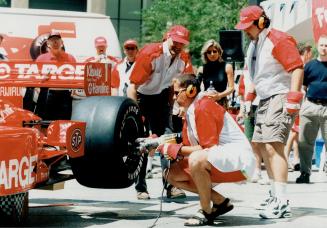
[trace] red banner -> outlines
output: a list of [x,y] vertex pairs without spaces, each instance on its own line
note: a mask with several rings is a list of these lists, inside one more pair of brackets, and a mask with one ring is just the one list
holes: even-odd
[[85,69],[84,77],[85,79],[85,92],[87,96],[107,96],[111,94],[111,82],[110,84],[111,78],[111,73],[110,75],[111,69],[111,64],[95,63],[91,63],[91,62],[86,64]]
[[318,41],[319,37],[323,34],[327,34],[327,1],[325,0],[313,0],[312,3],[312,23],[314,38],[316,42]]

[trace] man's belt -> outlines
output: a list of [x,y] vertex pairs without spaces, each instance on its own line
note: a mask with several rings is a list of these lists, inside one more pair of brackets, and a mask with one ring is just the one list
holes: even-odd
[[319,99],[309,98],[310,97],[306,98],[311,102],[316,104],[319,105],[327,106],[327,99]]

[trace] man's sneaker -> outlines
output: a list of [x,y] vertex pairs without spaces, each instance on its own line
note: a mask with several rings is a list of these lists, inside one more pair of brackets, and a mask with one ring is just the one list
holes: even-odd
[[150,199],[149,193],[147,192],[137,192],[137,199],[140,200],[146,200]]
[[266,209],[259,214],[260,217],[264,219],[273,219],[284,218],[288,218],[292,217],[290,205],[289,207],[289,201],[287,200],[281,200],[275,197],[273,200]]
[[270,195],[269,198],[267,198],[260,203],[254,208],[257,210],[265,210],[272,201],[273,201],[274,197]]
[[296,179],[296,183],[300,184],[305,183],[307,184],[310,183],[310,174],[303,172],[301,172],[301,175]]
[[169,187],[168,185],[167,192],[167,198],[170,199],[179,199],[186,198],[186,194],[185,193],[182,189],[175,187],[171,185]]

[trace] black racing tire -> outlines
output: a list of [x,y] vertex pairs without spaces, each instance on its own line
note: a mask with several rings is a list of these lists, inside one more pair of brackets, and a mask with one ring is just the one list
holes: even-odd
[[78,158],[70,158],[73,173],[78,182],[84,186],[96,188],[125,188],[133,184],[139,173],[143,162],[143,155],[136,154],[135,139],[144,136],[144,128],[138,105],[131,99],[124,97],[89,97],[81,101],[74,106],[71,120],[77,120],[86,122],[85,156]]
[[30,55],[33,60],[37,59],[37,58],[39,55],[47,52],[47,42],[46,42],[49,36],[49,33],[45,33],[38,36],[32,41],[30,48]]
[[28,216],[29,207],[28,206],[29,200],[28,196],[28,192],[25,192],[21,193],[4,196],[0,196],[0,226],[21,226],[25,224],[27,220]]

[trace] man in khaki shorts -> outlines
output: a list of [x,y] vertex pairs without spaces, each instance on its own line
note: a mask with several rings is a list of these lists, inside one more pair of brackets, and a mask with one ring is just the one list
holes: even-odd
[[286,33],[270,28],[270,20],[266,15],[262,8],[255,6],[250,6],[241,10],[240,17],[240,22],[236,25],[236,29],[243,30],[251,40],[247,53],[247,58],[246,63],[248,67],[255,90],[249,91],[245,99],[247,101],[253,101],[255,97],[255,91],[260,96],[260,101],[257,109],[255,126],[252,141],[257,143],[263,157],[271,183],[270,197],[261,204],[263,210],[259,215],[263,218],[283,218],[292,216],[286,193],[288,170],[288,164],[286,156],[284,154],[284,147],[296,114],[300,108],[300,105],[303,95],[300,91],[303,78],[303,63],[296,46],[296,41]]

